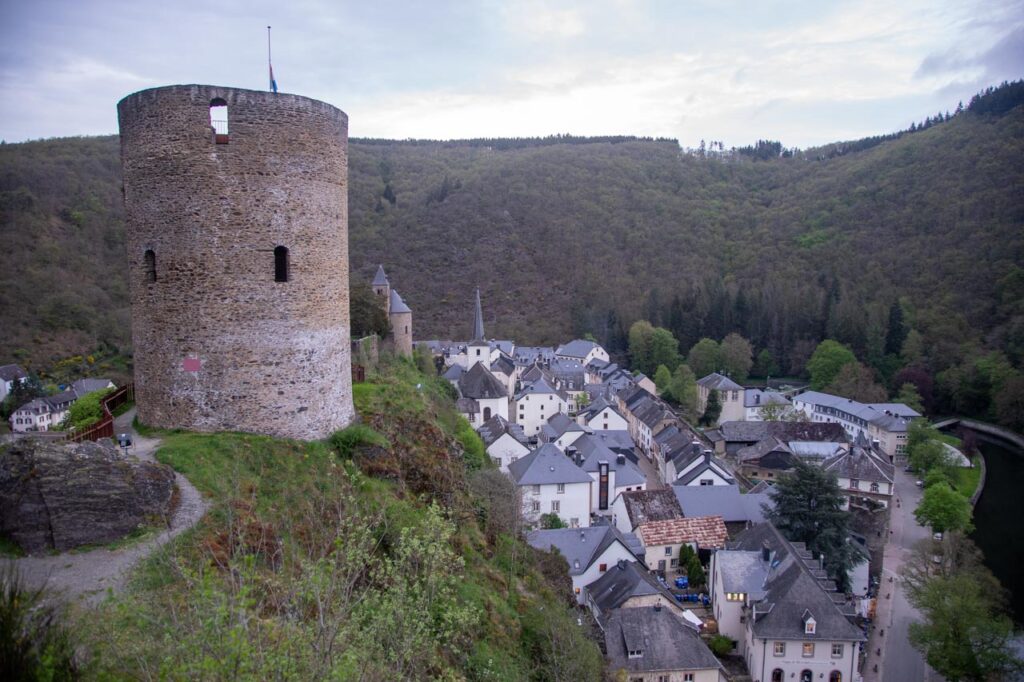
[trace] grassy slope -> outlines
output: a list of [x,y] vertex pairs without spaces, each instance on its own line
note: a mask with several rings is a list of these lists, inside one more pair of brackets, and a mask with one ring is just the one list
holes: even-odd
[[[358,425],[334,440],[348,455],[343,457],[332,443],[285,441],[247,434],[166,433],[158,458],[184,473],[214,504],[199,526],[141,568],[129,593],[114,600],[81,628],[93,655],[90,673],[97,678],[164,677],[175,679],[307,679],[329,675],[339,679],[568,679],[552,652],[571,639],[573,674],[585,679],[600,675],[600,654],[592,642],[582,639],[565,601],[568,586],[560,560],[538,553],[506,534],[487,539],[478,521],[487,504],[468,492],[467,477],[485,462],[479,442],[472,443],[438,382],[424,378],[409,364],[397,363],[355,388],[358,411],[377,433]],[[461,429],[474,454],[464,453],[456,435]]]

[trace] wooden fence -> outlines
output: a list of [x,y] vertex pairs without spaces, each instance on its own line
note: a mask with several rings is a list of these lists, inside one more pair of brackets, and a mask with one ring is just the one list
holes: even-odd
[[114,420],[113,411],[124,404],[134,401],[134,383],[128,383],[104,398],[101,402],[103,415],[100,421],[87,429],[69,434],[64,439],[70,442],[95,441],[101,438],[114,438]]

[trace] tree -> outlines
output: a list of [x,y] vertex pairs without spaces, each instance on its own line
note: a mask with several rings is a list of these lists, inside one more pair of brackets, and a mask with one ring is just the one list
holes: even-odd
[[657,367],[654,377],[654,381],[660,393],[665,393],[669,387],[672,379],[672,374],[666,365],[662,364]]
[[634,370],[649,374],[656,370],[656,365],[652,365],[652,339],[655,328],[645,320],[640,320],[632,324],[628,333],[628,351],[631,365]]
[[933,439],[908,447],[908,462],[916,470],[924,474],[933,469],[948,469],[954,465],[944,444],[940,440]]
[[557,514],[553,513],[546,513],[541,515],[540,520],[540,525],[542,529],[560,529],[569,527]]
[[1007,380],[995,396],[994,405],[996,415],[1000,423],[1008,428],[1019,432],[1024,430],[1024,377],[1018,376]]
[[6,397],[0,405],[0,418],[7,420],[14,411],[23,405],[37,398],[47,395],[47,392],[37,377],[33,374],[21,382],[14,382],[11,391]]
[[950,682],[967,681],[982,682],[993,679],[1005,679],[1010,673],[1021,670],[1022,663],[1014,654],[1012,649],[1013,625],[1009,618],[999,612],[999,605],[994,602],[991,591],[971,574],[960,573],[945,577],[935,577],[928,580],[911,601],[923,615],[923,622],[910,623],[909,636],[912,645],[924,655],[929,665]]
[[384,308],[384,303],[381,297],[377,296],[366,282],[361,280],[351,280],[350,285],[349,299],[350,303],[350,321],[351,339],[357,339],[372,334],[376,334],[383,339],[390,331],[390,324]]
[[788,356],[788,360],[789,366],[788,370],[790,374],[805,377],[807,376],[807,366],[811,357],[816,349],[814,342],[808,339],[800,339],[793,343]]
[[650,343],[650,366],[654,368],[660,365],[665,365],[671,373],[680,363],[679,343],[669,330],[661,327],[655,327],[652,333]]
[[857,560],[857,553],[849,544],[848,513],[842,509],[844,501],[834,474],[819,467],[796,460],[791,472],[779,478],[771,490],[774,507],[764,506],[765,516],[792,542],[805,542],[809,550],[825,557],[825,567],[831,577],[845,590],[849,582],[848,573]]
[[701,338],[689,351],[687,357],[687,363],[696,376],[700,378],[717,371],[720,367],[720,347],[718,343],[712,339],[708,338]]
[[884,351],[886,355],[899,355],[901,351],[908,333],[903,321],[903,311],[899,301],[894,301],[890,307],[887,334],[886,334]]
[[925,411],[931,411],[934,397],[934,381],[930,373],[925,369],[919,366],[910,366],[902,369],[895,375],[892,385],[897,388],[901,387],[906,383],[913,384],[921,399],[921,403]]
[[868,403],[885,402],[888,396],[886,390],[874,380],[874,375],[872,371],[861,363],[855,361],[843,365],[834,379],[823,388],[825,392],[861,402]]
[[730,333],[722,341],[719,349],[721,364],[733,380],[741,384],[746,381],[753,363],[753,348],[749,341],[736,333]]
[[924,413],[924,408],[922,402],[922,398],[914,384],[909,382],[902,384],[899,392],[896,397],[896,402],[901,403],[920,413]]
[[103,416],[102,400],[116,389],[108,388],[89,393],[79,398],[71,405],[66,416],[60,423],[59,428],[67,430],[77,430],[86,428],[99,421]]
[[833,382],[845,365],[856,362],[856,357],[847,347],[831,339],[826,339],[819,344],[807,363],[807,367],[810,377],[811,389],[820,391]]
[[669,398],[683,409],[688,415],[696,416],[698,404],[698,390],[694,374],[687,364],[680,364],[673,375],[669,387]]
[[763,377],[777,376],[780,371],[778,363],[774,355],[769,349],[766,348],[761,350],[758,354],[754,365],[753,372],[756,376]]
[[704,413],[699,422],[707,427],[715,424],[721,415],[722,406],[718,394],[718,390],[711,390],[708,396]]
[[700,588],[706,583],[706,575],[697,553],[691,545],[685,543],[680,547],[679,566],[685,570],[691,588]]
[[972,529],[971,517],[972,509],[968,500],[950,487],[948,483],[940,482],[930,487],[925,490],[921,501],[914,513],[915,517],[920,524],[931,526],[936,532],[957,531],[967,532]]

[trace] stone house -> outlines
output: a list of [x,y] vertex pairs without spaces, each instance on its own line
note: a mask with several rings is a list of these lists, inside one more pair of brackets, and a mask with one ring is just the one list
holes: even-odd
[[630,608],[613,610],[604,625],[605,645],[609,671],[614,675],[621,671],[629,681],[672,682],[723,682],[727,679],[722,665],[697,633],[667,607],[659,605],[642,608]]
[[719,373],[712,373],[702,378],[697,381],[698,391],[698,410],[702,415],[706,409],[709,396],[712,391],[717,391],[722,410],[718,420],[719,422],[744,420],[746,414],[744,403],[744,388],[729,378]]
[[728,532],[721,515],[711,517],[688,517],[658,521],[650,521],[637,526],[636,533],[644,547],[646,565],[652,570],[656,570],[667,578],[678,574],[678,560],[681,547],[685,544],[690,545],[695,551],[700,549],[711,550],[724,547],[728,536]]

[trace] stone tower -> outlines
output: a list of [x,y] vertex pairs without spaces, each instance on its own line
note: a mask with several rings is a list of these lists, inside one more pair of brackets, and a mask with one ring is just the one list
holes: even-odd
[[333,106],[300,96],[202,85],[181,85],[144,90],[128,96],[118,104],[126,218],[136,395],[139,420],[153,426],[204,431],[235,430],[301,439],[322,438],[353,420],[350,359],[347,224],[347,115]]
[[412,323],[412,311],[403,300],[396,290],[392,289],[383,267],[380,264],[371,285],[374,293],[380,298],[391,327],[391,333],[389,339],[396,353],[407,356],[411,356],[413,351]]

